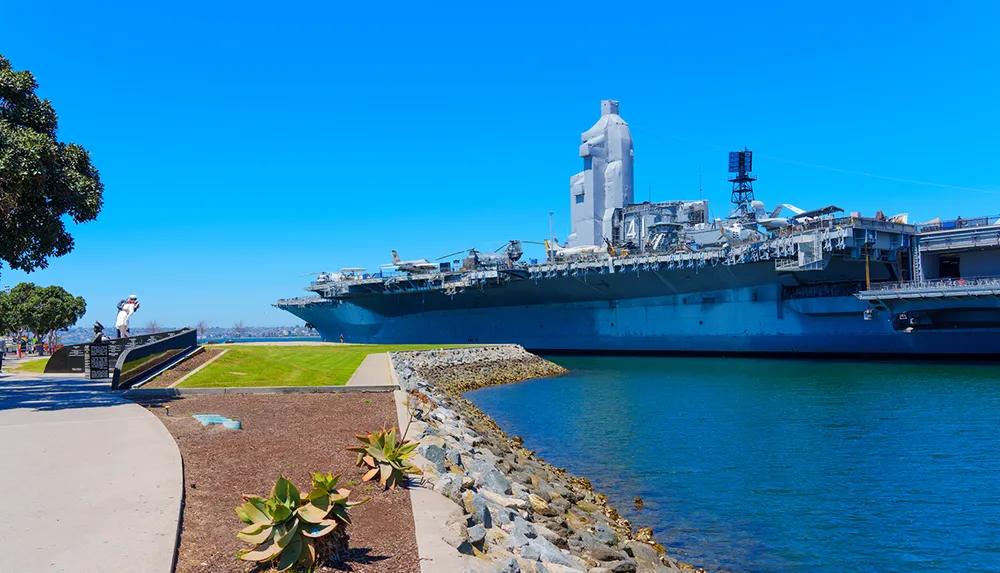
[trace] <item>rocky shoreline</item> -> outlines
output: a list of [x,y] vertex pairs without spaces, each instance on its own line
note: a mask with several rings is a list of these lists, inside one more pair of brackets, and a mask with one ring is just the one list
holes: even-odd
[[576,477],[537,458],[518,437],[511,438],[492,420],[461,395],[466,392],[483,387],[563,374],[566,370],[513,344],[484,347],[393,353],[390,359],[402,389],[408,393],[409,407],[414,414],[407,438],[420,442],[424,478],[438,492],[464,508],[465,514],[448,522],[445,540],[463,554],[478,557],[467,570],[512,573],[664,573],[701,570],[674,560],[653,540],[650,528],[635,530],[585,478]]

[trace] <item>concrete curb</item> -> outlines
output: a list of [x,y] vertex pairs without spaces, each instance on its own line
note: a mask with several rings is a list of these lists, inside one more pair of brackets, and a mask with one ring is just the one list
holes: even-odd
[[389,372],[391,382],[399,389],[403,389],[396,371],[393,352],[386,353],[388,362]]
[[321,393],[353,393],[376,392],[390,392],[397,389],[392,385],[373,385],[371,386],[294,386],[256,387],[195,388],[139,388],[123,392],[122,396],[129,399],[138,398],[166,398],[199,395],[238,394],[298,394]]
[[[421,573],[461,573],[481,570],[477,565],[489,563],[461,554],[443,540],[448,533],[445,528],[449,519],[464,514],[463,508],[450,499],[433,490],[431,484],[419,478],[410,477],[408,489],[414,521],[414,531],[416,539]],[[407,393],[399,389],[394,394],[399,429],[406,428],[409,415],[405,402]],[[419,453],[409,460],[424,471],[434,471],[432,465]]]
[[[198,367],[170,385],[168,388],[173,388],[177,386],[182,382],[189,378],[228,352],[229,348],[222,350],[222,351]],[[206,346],[201,346],[203,352],[207,352]]]

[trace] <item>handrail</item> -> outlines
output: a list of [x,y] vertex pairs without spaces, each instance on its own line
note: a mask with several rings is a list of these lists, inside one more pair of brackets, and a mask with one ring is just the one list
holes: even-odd
[[970,228],[994,225],[993,221],[1000,221],[1000,215],[995,216],[981,216],[968,219],[958,218],[951,220],[940,221],[931,223],[917,224],[917,231],[922,233],[963,228]]
[[922,291],[948,289],[965,289],[981,287],[990,288],[1000,288],[1000,277],[992,276],[988,277],[965,277],[903,282],[890,282],[873,284],[866,292],[905,291]]
[[[155,368],[171,358],[175,354],[186,351],[197,346],[197,330],[190,328],[186,328],[159,340],[145,344],[129,347],[117,357],[112,378],[112,390],[122,390],[127,389],[141,380]],[[154,358],[145,362],[138,362],[149,357]],[[129,368],[128,363],[133,363],[133,367]],[[172,351],[174,354],[165,354]]]

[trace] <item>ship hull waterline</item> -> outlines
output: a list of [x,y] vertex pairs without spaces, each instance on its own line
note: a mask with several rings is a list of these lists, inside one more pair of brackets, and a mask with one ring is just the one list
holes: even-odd
[[325,341],[335,342],[343,335],[345,342],[376,344],[470,344],[517,343],[530,350],[567,353],[594,352],[613,354],[729,354],[822,356],[995,357],[1000,344],[1000,328],[950,328],[946,330],[900,330],[893,326],[893,312],[875,312],[866,321],[864,312],[870,305],[851,296],[773,300],[735,300],[716,302],[705,296],[700,303],[678,304],[679,295],[621,300],[535,304],[416,312],[388,317],[348,301],[319,300],[311,304],[283,308],[315,327]]

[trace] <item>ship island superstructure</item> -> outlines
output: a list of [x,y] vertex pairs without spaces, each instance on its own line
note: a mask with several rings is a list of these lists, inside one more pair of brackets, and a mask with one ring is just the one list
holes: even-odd
[[707,200],[634,203],[634,148],[628,125],[618,114],[618,101],[604,100],[599,121],[580,136],[584,170],[570,178],[571,234],[563,245],[550,237],[545,243],[546,260],[523,261],[522,241],[512,240],[496,254],[471,250],[463,260],[453,262],[401,261],[394,252],[394,263],[372,273],[358,267],[320,275],[306,288],[313,296],[280,300],[274,305],[294,314],[319,331],[324,340],[372,343],[517,343],[534,350],[628,352],[951,355],[990,355],[1000,344],[1000,216],[909,224],[907,214],[865,217],[828,204],[808,211],[783,203],[768,211],[754,196],[751,151],[731,152],[732,210],[726,219],[711,219]]

